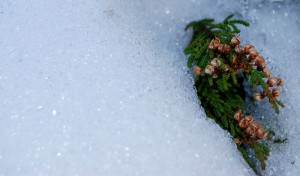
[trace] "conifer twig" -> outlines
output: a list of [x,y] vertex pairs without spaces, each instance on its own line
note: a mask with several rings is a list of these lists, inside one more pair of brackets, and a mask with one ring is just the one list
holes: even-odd
[[269,155],[270,148],[261,141],[267,135],[267,131],[263,129],[262,125],[255,121],[253,116],[245,113],[244,104],[246,96],[245,91],[246,87],[243,87],[243,82],[249,82],[252,89],[256,90],[260,86],[263,91],[255,93],[252,98],[253,101],[259,101],[265,98],[268,98],[270,105],[274,108],[276,113],[279,113],[279,106],[284,107],[284,104],[278,100],[280,92],[278,86],[283,86],[281,78],[271,77],[270,70],[266,67],[265,60],[255,48],[249,44],[242,46],[239,39],[236,35],[240,33],[237,25],[249,26],[248,22],[241,20],[232,19],[235,15],[229,15],[225,20],[220,23],[214,23],[214,19],[205,19],[198,21],[190,22],[184,30],[193,29],[193,35],[191,41],[185,49],[184,53],[189,56],[187,63],[189,68],[194,67],[193,72],[195,76],[195,85],[199,99],[208,117],[212,118],[219,126],[230,133],[238,147],[238,148],[245,160],[254,171],[259,174],[254,162],[248,155],[247,151],[253,150],[254,156],[260,163],[262,171],[266,168],[265,161]]

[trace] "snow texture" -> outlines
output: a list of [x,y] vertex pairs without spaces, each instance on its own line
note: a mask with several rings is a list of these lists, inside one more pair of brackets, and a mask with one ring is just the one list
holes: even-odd
[[207,118],[197,99],[193,85],[192,75],[186,67],[186,57],[182,52],[191,35],[191,31],[185,32],[184,27],[190,21],[210,17],[220,20],[232,12],[251,22],[251,27],[243,30],[241,37],[243,41],[252,43],[259,48],[263,49],[262,54],[269,57],[267,60],[274,69],[274,75],[279,75],[285,79],[286,85],[282,96],[287,108],[277,117],[270,119],[270,126],[282,125],[277,130],[282,131],[282,135],[288,138],[288,143],[274,145],[265,175],[295,175],[300,172],[299,149],[299,107],[299,73],[299,48],[296,42],[300,40],[299,3],[292,1],[249,1],[223,0],[205,1],[155,0],[151,1],[91,0],[42,0],[2,0],[0,4],[0,59],[0,175],[65,175],[106,175],[151,176],[238,175],[254,175],[238,152],[229,135]]

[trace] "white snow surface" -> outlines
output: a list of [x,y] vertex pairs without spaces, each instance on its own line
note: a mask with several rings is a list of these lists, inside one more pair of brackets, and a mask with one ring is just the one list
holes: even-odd
[[245,42],[250,42],[262,50],[262,54],[269,57],[267,60],[274,69],[273,75],[279,75],[285,79],[286,85],[283,89],[282,98],[287,107],[278,117],[270,117],[270,126],[280,124],[283,135],[289,139],[288,143],[273,146],[265,175],[295,175],[300,172],[299,125],[300,90],[299,86],[299,46],[297,45],[300,38],[299,3],[292,1],[264,1],[208,0],[204,1],[188,0],[184,1],[176,0],[130,1],[110,0],[2,0],[0,4],[0,124],[0,175],[53,175],[60,176],[77,175],[91,176],[98,175],[117,176],[121,175],[166,176],[225,175],[231,176],[254,175],[238,152],[229,135],[206,117],[193,87],[193,77],[186,65],[186,57],[182,52],[190,37],[191,31],[185,32],[183,29],[188,22],[207,17],[212,17],[221,20],[231,12],[251,22],[251,28],[242,28],[241,38]]

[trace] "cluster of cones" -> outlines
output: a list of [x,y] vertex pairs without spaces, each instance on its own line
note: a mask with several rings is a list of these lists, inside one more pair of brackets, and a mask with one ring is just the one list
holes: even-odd
[[[245,46],[240,45],[240,39],[236,36],[232,36],[230,44],[222,43],[218,37],[210,41],[208,45],[208,48],[213,51],[216,57],[212,59],[208,65],[204,68],[197,66],[194,67],[194,74],[199,75],[204,72],[214,78],[218,78],[220,74],[229,74],[229,70],[231,69],[237,74],[240,69],[243,72],[250,72],[251,68],[255,68],[263,74],[266,82],[262,92],[258,92],[252,95],[255,101],[259,101],[267,97],[268,97],[270,101],[275,101],[280,94],[280,90],[275,86],[283,86],[283,81],[279,78],[275,77],[271,77],[270,70],[266,67],[265,60],[253,46],[249,44],[243,45]],[[246,140],[255,140],[262,139],[266,135],[266,131],[264,131],[259,123],[253,121],[253,117],[254,116],[250,115],[243,117],[242,110],[238,110],[234,116],[235,121],[237,121],[239,128],[243,129],[248,139]],[[231,53],[230,61],[226,61],[220,58],[224,57],[222,56],[228,57],[229,53]],[[234,142],[241,143],[237,138]],[[224,65],[221,67],[219,66]]]
[[253,99],[256,101],[260,101],[267,97],[271,100],[278,98],[280,94],[280,92],[279,88],[275,87],[276,88],[268,89],[275,86],[281,86],[283,85],[283,81],[279,78],[273,77],[269,77],[266,83],[268,87],[263,89],[263,92],[258,92],[254,94],[253,95]]
[[[231,45],[223,44],[221,44],[219,39],[214,39],[210,42],[209,47],[210,49],[214,50],[218,50],[218,52],[223,53],[227,53],[230,51],[231,47],[234,48],[235,53],[233,57],[232,62],[231,69],[232,67],[236,74],[237,73],[239,69],[245,72],[249,72],[249,66],[254,66],[260,71],[264,74],[265,78],[267,79],[266,84],[269,88],[264,88],[263,92],[255,93],[253,97],[255,101],[259,101],[267,97],[272,100],[272,99],[276,99],[280,94],[280,90],[278,88],[268,89],[271,87],[277,86],[281,86],[283,85],[283,81],[279,78],[275,77],[271,77],[270,70],[266,66],[264,57],[260,55],[257,51],[253,45],[247,44],[243,46],[240,45],[240,41],[238,37],[234,36],[233,36],[231,40]],[[230,66],[226,65],[226,68],[230,68]]]
[[[246,72],[250,72],[250,66],[256,67],[258,71],[261,71],[266,79],[266,85],[269,87],[265,87],[262,92],[258,92],[252,95],[255,101],[260,101],[267,97],[272,101],[279,97],[280,93],[279,88],[274,86],[283,86],[283,81],[279,78],[275,77],[271,77],[270,70],[266,67],[265,60],[257,51],[253,45],[247,44],[243,46],[240,45],[240,40],[237,36],[233,36],[231,39],[230,45],[225,43],[221,43],[220,39],[216,38],[210,41],[208,48],[214,51],[218,56],[218,57],[212,59],[208,65],[204,69],[198,66],[194,66],[194,75],[200,75],[203,71],[207,74],[210,75],[214,78],[218,78],[221,73],[228,72],[225,74],[229,75],[229,69],[233,69],[233,71],[237,74],[239,70]],[[234,50],[233,58],[231,63],[224,63],[223,69],[218,69],[222,63],[219,57],[223,54],[228,54],[232,50]]]
[[[261,126],[258,122],[254,122],[253,120],[253,116],[251,115],[250,115],[243,117],[242,110],[238,110],[235,114],[234,116],[234,120],[237,121],[239,128],[243,129],[248,136],[248,140],[256,140],[261,139],[265,137],[267,133],[266,132]],[[235,141],[238,145],[239,144],[242,142],[238,140],[240,139],[235,139]]]
[[204,70],[206,74],[211,75],[215,78],[219,76],[217,72],[217,68],[220,67],[222,63],[219,57],[223,54],[228,54],[232,49],[234,52],[233,57],[231,63],[224,63],[225,67],[222,71],[227,72],[231,67],[237,74],[239,69],[245,72],[249,72],[249,66],[256,66],[258,70],[262,71],[267,79],[269,77],[267,84],[271,86],[276,85],[282,85],[281,79],[273,77],[270,77],[270,70],[266,68],[265,59],[261,56],[259,54],[254,47],[254,46],[247,44],[241,47],[239,37],[233,36],[231,40],[230,45],[225,43],[221,43],[220,39],[216,38],[211,41],[208,46],[209,49],[213,50],[218,57],[213,58],[208,65],[204,68],[197,66],[194,67],[194,75],[200,75]]

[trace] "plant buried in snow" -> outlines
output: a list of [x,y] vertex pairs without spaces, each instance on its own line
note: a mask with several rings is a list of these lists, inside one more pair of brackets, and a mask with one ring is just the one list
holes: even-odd
[[195,65],[193,71],[195,75],[195,86],[202,106],[205,110],[207,116],[211,118],[224,129],[230,133],[247,163],[258,173],[253,162],[247,154],[247,149],[253,149],[256,158],[260,161],[263,171],[266,166],[265,161],[269,154],[269,149],[266,145],[262,144],[259,140],[264,138],[268,134],[258,122],[254,122],[252,115],[243,115],[242,109],[245,97],[245,91],[243,87],[243,81],[249,81],[251,86],[254,90],[257,86],[261,86],[263,91],[259,92],[253,94],[253,101],[259,101],[268,98],[269,102],[274,109],[276,113],[279,113],[278,105],[284,108],[284,105],[277,99],[281,91],[276,86],[282,86],[283,82],[280,78],[272,77],[268,68],[266,67],[265,60],[255,48],[255,47],[249,44],[242,46],[239,38],[236,35],[241,31],[235,26],[238,24],[249,26],[247,22],[240,20],[231,20],[234,15],[229,15],[223,22],[215,24],[213,19],[205,19],[200,21],[192,22],[187,25],[186,30],[193,27],[193,35],[191,41],[184,51],[189,57],[187,63],[189,68]]

